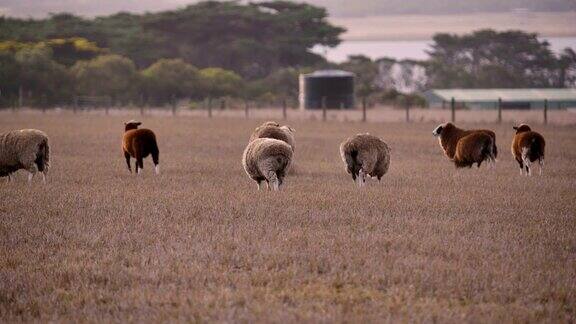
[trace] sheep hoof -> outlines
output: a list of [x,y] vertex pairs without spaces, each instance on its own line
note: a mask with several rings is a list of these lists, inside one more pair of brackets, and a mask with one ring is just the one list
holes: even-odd
[[158,175],[160,174],[160,169],[159,165],[155,165],[155,174]]

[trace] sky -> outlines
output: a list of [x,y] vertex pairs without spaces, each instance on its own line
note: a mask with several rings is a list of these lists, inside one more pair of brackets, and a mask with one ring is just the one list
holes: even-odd
[[[507,11],[521,9],[528,9],[532,11],[565,11],[576,10],[576,0],[425,0],[300,0],[319,6],[326,7],[332,16],[353,16],[380,15],[399,13],[419,14],[442,13],[465,13],[489,11]],[[119,11],[137,12],[156,11],[174,9],[186,6],[199,0],[0,0],[0,15],[23,17],[44,17],[53,12],[67,12],[90,17],[115,13]],[[249,0],[240,0],[239,2],[247,3]]]

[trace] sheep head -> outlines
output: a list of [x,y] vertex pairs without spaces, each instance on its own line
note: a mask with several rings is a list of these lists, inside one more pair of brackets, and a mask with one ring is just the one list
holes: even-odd
[[432,133],[435,137],[441,136],[443,132],[446,132],[446,130],[449,130],[456,126],[449,122],[447,123],[441,124],[434,129]]
[[131,130],[133,129],[137,129],[139,125],[143,124],[142,123],[138,121],[132,120],[129,121],[124,123],[125,127],[125,131]]
[[524,124],[521,124],[517,126],[513,126],[513,129],[517,131],[516,132],[517,134],[523,132],[531,131],[531,129],[528,125]]

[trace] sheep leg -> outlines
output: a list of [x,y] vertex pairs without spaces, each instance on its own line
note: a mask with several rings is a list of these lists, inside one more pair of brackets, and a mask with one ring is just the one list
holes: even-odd
[[542,176],[543,172],[544,163],[544,159],[545,158],[541,157],[539,159],[539,175]]
[[359,187],[361,187],[365,186],[366,176],[366,175],[365,171],[362,169],[359,170],[358,179],[358,183]]
[[527,173],[528,176],[531,176],[531,162],[528,156],[528,148],[523,148],[522,151],[521,155],[523,163],[525,166]]
[[153,162],[155,166],[155,174],[159,175],[158,174],[160,173],[159,160],[159,152],[156,150],[152,152],[152,156]]
[[275,171],[269,171],[267,175],[267,179],[269,183],[269,185],[273,191],[278,191],[279,189],[279,181],[277,175]]
[[127,166],[130,173],[132,172],[130,160],[130,154],[128,152],[124,152],[124,154],[126,161]]
[[261,189],[261,182],[263,181],[257,181],[257,190],[260,191]]
[[518,162],[520,170],[520,175],[523,176],[524,172],[523,173],[524,169],[524,166],[522,160],[516,159],[517,163]]
[[30,185],[33,178],[38,171],[37,165],[34,163],[32,163],[26,170],[29,172],[28,177],[28,183],[30,183]]
[[136,159],[136,173],[139,174],[140,174],[142,169],[143,169],[143,158],[141,156],[137,156]]

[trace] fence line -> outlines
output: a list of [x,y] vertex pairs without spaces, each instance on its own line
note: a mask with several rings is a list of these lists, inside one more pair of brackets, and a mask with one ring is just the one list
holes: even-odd
[[[139,111],[140,115],[169,114],[173,116],[183,115],[202,116],[202,110],[208,118],[225,116],[238,117],[236,111],[243,112],[244,119],[256,119],[269,118],[286,120],[309,119],[319,119],[323,121],[343,119],[350,121],[372,122],[401,121],[408,123],[416,121],[433,121],[472,122],[477,121],[502,123],[506,114],[507,120],[522,121],[526,120],[524,116],[530,116],[530,122],[547,124],[550,120],[548,99],[543,100],[543,109],[518,110],[514,109],[505,109],[504,101],[499,97],[495,109],[460,109],[461,106],[455,98],[451,98],[449,115],[446,115],[446,110],[431,108],[416,108],[407,103],[392,109],[385,109],[379,108],[369,109],[366,101],[362,100],[361,109],[328,109],[325,97],[322,101],[322,106],[320,110],[302,110],[288,109],[287,100],[282,100],[278,108],[258,108],[249,101],[245,99],[243,109],[237,105],[231,108],[224,101],[220,102],[220,109],[214,112],[212,99],[205,100],[204,109],[183,109],[184,105],[179,104],[176,99],[171,100],[170,105],[163,108],[146,106],[140,102],[135,105],[119,107],[112,106],[110,100],[106,101],[91,100],[85,97],[76,97],[69,106],[60,107],[59,110],[70,110],[74,113],[81,112],[95,112],[102,111],[108,115],[112,110],[116,115],[120,111]],[[572,123],[576,124],[576,113],[561,114],[565,110],[557,109],[552,115],[553,123],[568,124]],[[54,109],[44,106],[36,109],[44,114]],[[14,114],[25,108],[19,108],[14,105],[9,108]],[[558,120],[560,115],[566,116],[568,120]],[[515,116],[510,116],[513,111]],[[403,112],[399,116],[397,112]],[[481,116],[474,118],[469,116]]]

